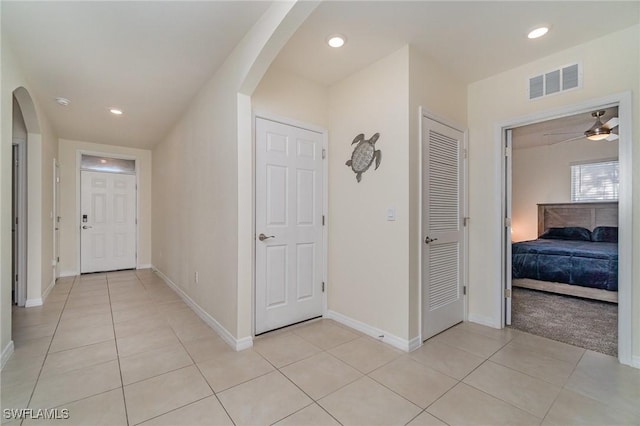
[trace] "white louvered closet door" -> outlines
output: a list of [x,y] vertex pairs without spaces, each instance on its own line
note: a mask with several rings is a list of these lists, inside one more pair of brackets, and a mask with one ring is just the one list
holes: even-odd
[[463,274],[464,238],[463,208],[464,192],[463,142],[464,134],[459,131],[427,118],[423,116],[422,153],[422,298],[423,319],[422,338],[425,340],[464,320]]

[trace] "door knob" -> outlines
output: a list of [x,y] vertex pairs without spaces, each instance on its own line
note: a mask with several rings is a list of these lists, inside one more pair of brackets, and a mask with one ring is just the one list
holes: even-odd
[[82,229],[87,229],[92,228],[92,226],[84,225],[83,224]]
[[260,241],[264,241],[271,238],[275,238],[275,236],[266,236],[265,234],[261,233],[258,237],[258,238]]
[[425,239],[425,244],[428,244],[434,241],[437,241],[438,239],[439,238],[434,238],[432,239],[427,236]]

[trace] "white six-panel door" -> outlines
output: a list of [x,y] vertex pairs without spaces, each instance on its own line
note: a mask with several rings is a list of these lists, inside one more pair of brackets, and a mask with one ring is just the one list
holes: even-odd
[[132,175],[100,172],[81,171],[81,214],[80,221],[81,243],[81,272],[84,273],[136,268],[136,176]]
[[422,232],[422,306],[423,316],[422,337],[423,341],[464,320],[463,276],[464,272],[464,227],[463,202],[464,198],[463,133],[450,127],[427,118],[423,116],[422,155]]
[[257,334],[322,315],[323,239],[322,219],[323,207],[323,167],[322,162],[323,134],[260,118],[256,118],[256,284],[255,299],[256,319],[255,330]]

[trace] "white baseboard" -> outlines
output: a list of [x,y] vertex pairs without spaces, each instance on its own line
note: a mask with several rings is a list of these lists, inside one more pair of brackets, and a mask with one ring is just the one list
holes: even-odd
[[403,351],[408,352],[420,346],[420,338],[418,337],[411,339],[411,341],[404,339],[372,326],[331,310],[328,310],[325,315],[325,318],[331,319],[370,336],[399,349]]
[[78,275],[80,275],[80,273],[75,271],[61,271],[58,278],[72,277]]
[[253,346],[253,338],[249,336],[240,339],[236,339],[233,335],[214,318],[210,315],[187,295],[182,289],[178,286],[167,276],[161,271],[154,267],[153,269],[183,300],[202,320],[206,323],[227,343],[236,351],[247,349]]
[[417,336],[410,340],[409,341],[409,352],[413,351],[417,349],[422,346],[422,341],[421,336]]
[[14,342],[10,341],[5,347],[2,351],[1,356],[0,366],[0,370],[3,369],[6,363],[14,352]]
[[640,369],[640,356],[632,356],[632,363],[631,365],[632,367]]
[[136,269],[152,269],[153,267],[153,265],[149,264],[140,264],[138,265],[137,265]]
[[43,304],[43,299],[41,298],[38,298],[34,299],[27,299],[25,303],[25,308],[35,307],[38,306],[42,306]]
[[55,276],[52,281],[44,292],[42,296],[42,300],[45,301],[50,293],[52,291],[56,284],[56,281]]
[[500,323],[496,323],[494,319],[495,318],[474,314],[469,314],[468,317],[468,321],[474,323],[475,323],[493,328],[501,329],[502,327]]

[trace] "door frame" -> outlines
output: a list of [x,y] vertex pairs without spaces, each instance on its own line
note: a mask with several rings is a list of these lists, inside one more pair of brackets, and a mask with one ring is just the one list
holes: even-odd
[[[578,103],[506,120],[494,125],[494,146],[501,148],[495,151],[500,157],[501,179],[500,216],[505,211],[507,178],[505,167],[505,139],[506,130],[527,125],[613,106],[618,106],[619,126],[619,136],[618,157],[620,168],[620,182],[618,206],[619,227],[627,232],[619,232],[618,315],[618,359],[621,364],[632,365],[632,309],[633,305],[632,294],[632,232],[633,228],[632,155],[633,148],[632,131],[632,98],[630,90],[601,98],[588,100]],[[499,307],[500,311],[501,327],[505,327],[505,314],[506,304],[505,300],[506,270],[505,263],[506,229],[503,222],[504,218],[500,217],[501,229],[501,280],[494,288],[496,297],[500,298]]]
[[[463,218],[468,218],[469,195],[468,186],[469,175],[468,170],[469,161],[468,154],[468,129],[456,122],[438,115],[421,105],[418,109],[419,117],[418,122],[419,126],[418,130],[419,134],[418,149],[419,155],[418,180],[418,207],[419,211],[418,218],[418,280],[419,310],[419,347],[424,342],[423,337],[423,321],[424,317],[423,306],[423,285],[422,266],[423,250],[424,250],[422,237],[423,233],[423,213],[422,209],[423,197],[423,172],[422,152],[425,141],[423,139],[423,117],[432,120],[463,133],[463,151],[464,155],[462,169],[463,176],[462,181],[464,191],[462,211]],[[468,281],[469,259],[469,226],[464,226],[463,239],[463,257],[462,280],[463,288],[467,289],[466,294],[463,295],[464,306],[463,311],[463,320],[468,321],[468,304],[469,290]]]
[[53,257],[52,261],[53,273],[53,282],[55,282],[59,276],[60,270],[59,271],[60,241],[60,166],[57,158],[53,158],[53,215],[52,220],[53,224],[52,228],[53,236]]
[[76,217],[72,222],[72,226],[76,233],[76,245],[77,251],[76,260],[77,270],[76,275],[81,275],[81,235],[79,223],[82,209],[81,200],[81,158],[83,154],[87,155],[108,157],[118,159],[135,160],[136,190],[136,206],[135,210],[136,230],[136,269],[140,268],[138,257],[140,224],[140,171],[139,169],[141,160],[136,155],[104,152],[82,149],[76,149],[76,207],[75,211]]
[[252,337],[256,337],[256,286],[257,282],[256,253],[257,240],[256,231],[256,210],[257,206],[256,199],[256,169],[257,165],[256,158],[256,119],[260,118],[289,126],[296,127],[322,134],[322,146],[326,156],[323,158],[322,207],[323,214],[325,218],[325,224],[323,227],[323,251],[322,255],[323,261],[322,274],[325,287],[322,299],[322,317],[326,316],[328,304],[328,297],[329,287],[327,279],[328,277],[328,230],[330,225],[328,215],[328,164],[329,160],[328,131],[321,126],[307,123],[264,111],[258,110],[252,110],[252,175],[251,179],[252,185],[252,234],[253,238],[252,249],[252,272],[251,270],[252,284],[251,288],[252,294],[251,301],[252,305],[251,314],[251,333]]
[[[16,218],[14,218],[12,213],[12,222],[16,219],[18,219],[16,230],[18,234],[17,247],[13,246],[12,241],[12,254],[17,257],[16,267],[17,266],[18,279],[15,296],[17,306],[22,307],[27,307],[28,293],[28,230],[29,221],[28,212],[28,149],[27,140],[14,139],[15,143],[12,143],[12,151],[14,146],[18,147],[16,150],[18,159],[17,174],[17,182],[13,182],[13,169],[15,165],[12,163],[12,206],[14,201],[14,189],[16,193]],[[11,276],[12,288],[15,281],[15,277]],[[12,258],[12,271],[14,263]],[[17,248],[17,254],[13,251]]]

